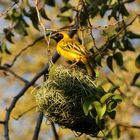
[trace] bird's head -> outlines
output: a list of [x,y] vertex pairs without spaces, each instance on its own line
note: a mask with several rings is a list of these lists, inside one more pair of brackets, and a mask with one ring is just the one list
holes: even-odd
[[51,37],[53,39],[57,42],[58,42],[62,39],[67,38],[69,38],[68,34],[64,32],[56,32],[58,33],[54,33]]

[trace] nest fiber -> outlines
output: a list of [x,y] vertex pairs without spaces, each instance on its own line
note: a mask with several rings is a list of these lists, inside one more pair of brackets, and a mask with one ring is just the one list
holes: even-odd
[[93,80],[88,76],[87,76],[85,72],[80,69],[75,69],[65,68],[61,66],[57,67],[55,67],[50,70],[49,76],[48,80],[41,85],[40,89],[36,92],[36,97],[38,108],[39,111],[44,113],[50,121],[52,121],[60,125],[78,132],[89,134],[96,135],[99,131],[100,130],[96,124],[94,119],[85,115],[83,111],[83,104],[84,102],[87,98],[88,97],[92,95],[97,94],[96,87]]

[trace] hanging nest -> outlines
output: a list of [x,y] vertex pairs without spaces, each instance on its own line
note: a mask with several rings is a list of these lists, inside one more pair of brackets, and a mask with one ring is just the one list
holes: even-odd
[[38,111],[43,112],[48,119],[60,125],[61,126],[68,128],[77,132],[89,134],[96,136],[100,130],[95,121],[95,119],[85,115],[83,109],[83,104],[86,99],[90,96],[96,94],[97,94],[96,86],[95,85],[93,79],[92,79],[84,73],[86,72],[78,68],[77,69],[73,69],[65,68],[61,66],[57,67],[55,67],[50,70],[49,77],[47,81],[42,84],[36,94],[37,105],[38,107]]

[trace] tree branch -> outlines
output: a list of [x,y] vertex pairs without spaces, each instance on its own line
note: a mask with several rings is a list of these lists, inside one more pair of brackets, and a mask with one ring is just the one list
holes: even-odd
[[55,140],[59,140],[59,136],[58,135],[54,124],[51,120],[51,124],[52,128],[55,138]]
[[[4,135],[6,140],[10,140],[9,129],[9,125],[10,117],[11,113],[17,102],[25,93],[28,89],[29,87],[33,86],[36,81],[42,76],[48,73],[49,71],[49,62],[40,72],[35,75],[33,79],[24,86],[19,93],[15,96],[11,102],[10,106],[6,109],[6,114],[5,118],[4,122],[5,120],[4,129]],[[52,58],[51,62],[55,63],[58,59],[60,56],[56,51]],[[75,29],[76,30],[72,30],[69,32],[69,36],[71,37],[76,33],[78,26],[78,25],[76,22],[74,27]],[[21,56],[19,55],[15,58],[16,60],[18,56]],[[19,54],[21,54],[20,52]],[[15,60],[14,61],[15,63]]]
[[[126,26],[122,28],[121,29],[118,33],[117,31],[117,34],[112,35],[109,39],[108,37],[108,41],[100,48],[100,52],[104,52],[107,48],[107,46],[110,42],[111,41],[117,37],[124,31],[127,29],[125,28],[127,28],[131,25],[132,25],[135,20],[139,17],[140,17],[140,14],[138,14],[127,24],[126,25]],[[121,22],[117,22],[117,24],[119,23]],[[123,20],[123,22],[124,22],[124,21]]]
[[15,5],[19,3],[19,0],[17,0],[12,4],[5,10],[1,13],[0,14],[0,18],[3,16],[7,15],[7,14]]
[[40,130],[43,118],[43,113],[41,112],[38,117],[38,118],[35,129],[32,139],[33,140],[38,140]]
[[5,121],[0,121],[0,124],[5,124]]
[[8,72],[18,79],[22,81],[26,84],[28,83],[28,80],[27,80],[20,76],[10,69],[5,65],[6,66],[0,66],[0,70],[3,70]]
[[[40,36],[42,37],[37,38],[34,42],[30,44],[21,50],[20,51],[14,58],[11,63],[12,64],[4,64],[8,67],[12,67],[15,63],[19,57],[20,55],[21,57],[21,54],[27,50],[41,40],[44,39],[44,36]],[[46,34],[49,35],[49,34],[50,33]]]
[[83,5],[84,9],[88,16],[87,20],[90,27],[90,34],[93,41],[94,47],[98,50],[97,46],[96,45],[94,37],[92,33],[93,27],[90,21],[90,20],[87,8],[85,4],[84,0],[81,0]]
[[[9,107],[9,108],[6,109],[6,115],[5,119],[4,132],[5,134],[4,135],[6,140],[10,140],[9,131],[9,125],[10,115],[17,102],[19,99],[20,98],[22,97],[29,87],[33,85],[41,76],[47,73],[48,73],[49,65],[48,63],[40,72],[36,74],[34,78],[23,87],[23,88],[19,93],[19,94],[14,97]],[[56,52],[52,58],[52,62],[55,63],[59,57],[58,53],[57,54]]]
[[127,128],[131,128],[140,129],[140,126],[136,125],[132,125],[121,123],[119,123],[116,125]]

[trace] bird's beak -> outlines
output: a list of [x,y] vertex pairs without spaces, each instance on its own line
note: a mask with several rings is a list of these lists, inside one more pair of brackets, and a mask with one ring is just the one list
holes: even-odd
[[63,37],[63,35],[57,32],[57,33],[52,34],[51,37],[53,39],[57,42],[59,42]]
[[57,40],[58,36],[57,38],[56,34],[53,34],[53,36],[52,34],[50,38],[56,40]]

